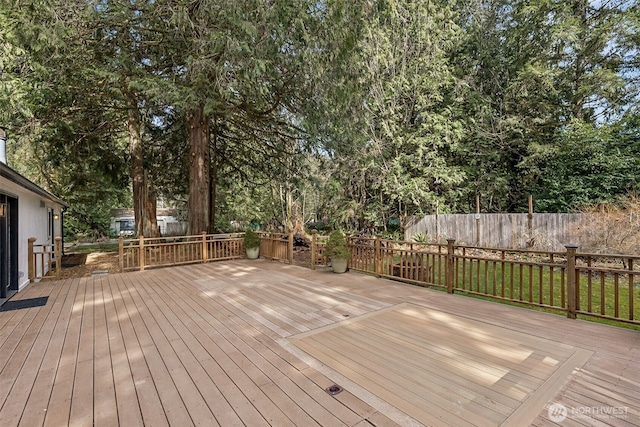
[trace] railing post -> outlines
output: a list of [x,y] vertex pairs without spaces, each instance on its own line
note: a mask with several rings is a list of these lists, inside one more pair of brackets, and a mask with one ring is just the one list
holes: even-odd
[[207,239],[207,235],[206,231],[202,231],[201,235],[202,237],[202,261],[205,262],[207,261],[208,257]]
[[124,247],[123,238],[121,235],[118,239],[119,255],[119,271],[122,272],[124,271]]
[[311,269],[314,270],[316,269],[317,259],[317,231],[313,229],[312,233],[311,250]]
[[139,241],[139,267],[140,271],[144,271],[145,267],[145,257],[144,240],[144,236],[140,234]]
[[269,248],[270,246],[269,252],[270,250],[269,254],[271,261],[273,261],[275,257],[275,239],[274,232],[271,232],[270,235],[270,243]]
[[382,262],[381,239],[381,235],[375,235],[374,248],[374,265],[376,277],[380,279],[382,272]]
[[455,251],[454,247],[455,239],[449,238],[447,241],[447,258],[445,276],[446,286],[448,294],[454,294],[454,252]]
[[55,244],[54,251],[56,262],[56,279],[60,279],[61,275],[62,263],[62,237],[58,236],[53,240],[55,240]]
[[292,229],[290,232],[289,230],[288,245],[288,261],[291,266],[293,263],[293,259],[294,239],[294,233]]
[[567,318],[576,319],[577,302],[579,297],[578,293],[576,291],[576,252],[579,245],[569,244],[565,246],[566,250],[567,270],[567,299],[568,297]]
[[37,239],[31,236],[28,240],[28,277],[31,284],[35,281],[35,271],[36,267],[35,265],[36,261],[34,255],[34,244]]

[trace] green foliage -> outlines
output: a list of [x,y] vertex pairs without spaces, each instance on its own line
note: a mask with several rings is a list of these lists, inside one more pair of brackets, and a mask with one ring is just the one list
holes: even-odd
[[322,194],[322,216],[347,229],[375,229],[387,231],[389,220],[427,212],[454,193],[464,177],[462,170],[451,163],[453,150],[465,131],[456,112],[460,101],[455,93],[456,79],[448,57],[461,38],[453,9],[445,2],[428,3],[403,1],[397,2],[379,1],[364,12],[365,24],[357,29],[363,33],[355,51],[352,67],[358,67],[358,85],[351,96],[360,104],[341,117],[340,128],[350,131],[333,135],[327,175]]
[[615,199],[621,195],[625,195],[638,189],[638,170],[640,166],[639,147],[620,134],[620,128],[616,125],[595,126],[584,122],[576,121],[562,130],[558,135],[555,144],[543,145],[532,145],[529,161],[534,162],[539,175],[534,193],[537,210],[543,212],[563,212],[575,210],[581,207],[596,204]]
[[533,193],[537,211],[572,211],[581,205],[610,200],[638,187],[638,139],[638,39],[639,5],[629,1],[491,0],[479,2],[351,1],[258,2],[254,0],[195,2],[106,1],[97,4],[71,0],[26,0],[18,7],[5,0],[0,8],[0,95],[7,103],[0,113],[0,123],[9,126],[9,160],[15,168],[72,204],[66,216],[68,233],[105,235],[109,208],[132,204],[128,119],[142,136],[144,179],[153,182],[160,196],[188,207],[190,158],[188,114],[202,105],[209,130],[211,163],[197,167],[211,170],[213,182],[200,198],[213,197],[215,229],[227,231],[255,220],[290,227],[313,220],[337,228],[401,234],[388,220],[435,212],[474,212],[476,195],[485,213],[526,209],[527,196]]
[[418,233],[417,234],[413,236],[412,240],[417,243],[428,243],[429,241],[428,234]]
[[332,259],[347,259],[352,255],[348,249],[346,238],[344,234],[340,230],[335,230],[330,234],[329,238],[326,243],[325,249],[323,253],[327,258]]
[[246,249],[250,249],[257,248],[260,246],[260,236],[254,231],[250,229],[249,229],[245,232],[244,241],[244,245]]

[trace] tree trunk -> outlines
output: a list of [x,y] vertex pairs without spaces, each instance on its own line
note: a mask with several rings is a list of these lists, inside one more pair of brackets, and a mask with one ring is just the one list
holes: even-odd
[[144,168],[143,153],[143,146],[140,128],[140,124],[136,96],[130,92],[127,95],[129,146],[131,158],[131,171],[135,225],[135,232],[137,236],[142,235],[146,237],[159,237],[159,232],[157,228],[156,205],[156,195]]
[[190,170],[189,187],[189,206],[188,217],[190,234],[195,234],[209,230],[210,194],[210,147],[209,120],[204,113],[204,108],[201,104],[200,106],[192,110],[189,115]]
[[144,178],[145,176],[145,188],[146,192],[145,199],[144,218],[142,230],[145,237],[160,237],[160,231],[157,224],[157,197],[155,189],[145,170]]
[[214,122],[213,137],[213,148],[211,152],[212,159],[211,160],[210,194],[209,219],[209,224],[208,233],[215,233],[216,213],[217,180],[218,176],[217,154],[218,144],[218,134],[217,119],[214,115],[213,122]]
[[131,159],[131,171],[135,225],[135,235],[143,235],[143,210],[144,203],[143,199],[144,195],[144,174],[142,142],[138,125],[138,111],[135,104],[135,97],[131,94],[127,94],[128,115],[129,148]]

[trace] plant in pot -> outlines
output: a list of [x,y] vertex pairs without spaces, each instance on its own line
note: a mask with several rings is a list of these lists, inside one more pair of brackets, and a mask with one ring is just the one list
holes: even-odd
[[336,273],[344,273],[347,269],[348,260],[351,254],[348,248],[345,235],[337,230],[330,235],[325,247],[324,254],[331,262],[332,270]]
[[247,256],[250,259],[254,259],[258,258],[260,245],[261,240],[259,235],[253,230],[250,229],[246,231],[244,238],[244,244]]

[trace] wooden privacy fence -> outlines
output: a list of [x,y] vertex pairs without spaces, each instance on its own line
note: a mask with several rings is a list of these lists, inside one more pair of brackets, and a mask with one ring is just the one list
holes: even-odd
[[433,241],[443,241],[449,238],[454,238],[458,242],[477,247],[510,248],[517,248],[522,249],[534,247],[538,249],[556,251],[564,250],[564,242],[579,242],[579,236],[576,232],[580,226],[588,221],[588,216],[584,214],[552,213],[484,214],[439,214],[420,217],[414,216],[406,219],[404,240],[410,241],[415,236],[420,234],[426,236]]
[[[28,277],[31,284],[37,279],[41,279],[47,277],[53,277],[60,278],[61,274],[62,254],[62,241],[61,237],[56,237],[53,244],[36,244],[36,238],[32,237],[28,239]],[[53,266],[55,260],[55,272]]]
[[[564,251],[513,250],[457,245],[452,238],[445,244],[428,244],[372,238],[348,237],[348,243],[351,253],[349,269],[423,286],[438,287],[451,293],[460,292],[501,300],[565,311],[570,319],[579,314],[632,323],[640,325],[640,281],[639,256],[578,253],[577,246],[567,245]],[[312,240],[312,254],[322,253],[321,236],[315,236]]]

